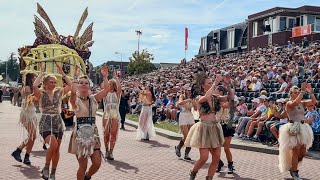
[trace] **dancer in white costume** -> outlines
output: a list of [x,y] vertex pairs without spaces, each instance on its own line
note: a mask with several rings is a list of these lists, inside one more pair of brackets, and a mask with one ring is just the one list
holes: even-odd
[[[181,149],[184,145],[184,142],[187,137],[189,131],[192,126],[195,122],[193,116],[192,112],[191,114],[191,110],[194,106],[195,109],[195,103],[191,98],[191,93],[188,94],[186,91],[180,95],[179,100],[177,104],[178,108],[180,108],[179,123],[180,131],[182,132],[183,136],[183,138],[175,148],[176,155],[179,157],[181,157]],[[186,146],[184,159],[187,160],[191,160],[191,158],[189,156],[190,150],[191,152],[191,147],[187,147]]]
[[[63,94],[65,94],[69,91],[72,84],[70,80],[65,74],[60,65],[56,64],[59,74],[61,74],[65,80],[67,82],[68,86],[64,88],[56,87],[57,80],[55,76],[51,75],[46,75],[44,78],[44,68],[41,69],[41,72],[33,84],[34,96],[39,101],[39,105],[41,113],[41,118],[39,122],[39,132],[42,136],[46,144],[49,144],[49,148],[46,152],[45,166],[42,171],[42,179],[49,180],[49,167],[52,162],[52,167],[50,175],[50,179],[53,180],[55,179],[55,174],[57,166],[59,161],[60,153],[59,151],[61,142],[65,128],[64,123],[61,116],[61,107]],[[38,87],[42,80],[43,77],[43,88],[39,89]]]
[[[288,123],[280,127],[279,134],[279,168],[281,172],[290,171],[290,175],[296,180],[300,180],[298,172],[298,164],[300,164],[308,149],[312,146],[313,138],[313,133],[311,128],[309,124],[305,123],[305,112],[304,108],[308,103],[313,105],[317,103],[316,98],[312,92],[311,84],[302,83],[300,92],[298,87],[294,86],[290,89],[290,101],[287,102],[286,106],[287,114],[289,119]],[[307,101],[302,101],[305,92],[309,93],[312,99]]]
[[[69,145],[69,149],[68,152],[76,155],[79,164],[79,168],[77,172],[77,180],[89,180],[99,169],[101,165],[101,151],[100,149],[101,145],[97,126],[96,125],[96,112],[98,108],[98,101],[102,100],[107,94],[109,89],[107,77],[108,71],[105,65],[100,72],[104,78],[104,89],[93,95],[89,95],[90,85],[89,80],[87,76],[81,76],[78,80],[75,76],[73,83],[71,92],[71,96],[69,100],[71,108],[74,112],[77,119],[76,125],[72,133]],[[88,161],[89,156],[92,162],[88,172],[86,173],[87,169]]]
[[142,103],[143,104],[141,112],[139,117],[139,121],[136,138],[139,139],[144,140],[148,140],[156,136],[152,118],[152,105],[155,101],[155,97],[152,84],[150,85],[140,92],[140,100]]
[[106,151],[106,158],[109,160],[114,160],[113,152],[119,131],[120,119],[119,107],[121,94],[121,85],[117,75],[116,71],[114,71],[113,78],[115,78],[108,81],[109,85],[109,91],[107,95],[103,100],[104,104],[103,124],[104,132],[104,140]]
[[28,73],[24,76],[26,77],[25,84],[21,91],[22,101],[22,103],[20,115],[20,119],[19,124],[25,129],[22,131],[26,131],[26,133],[22,133],[28,137],[24,137],[22,138],[26,138],[16,150],[11,154],[18,162],[22,162],[21,155],[22,150],[26,147],[26,153],[23,162],[24,164],[28,165],[32,164],[29,158],[37,135],[37,130],[38,124],[35,105],[34,104],[34,99],[32,94],[33,92],[33,85],[32,85],[36,78],[36,74],[30,73]]

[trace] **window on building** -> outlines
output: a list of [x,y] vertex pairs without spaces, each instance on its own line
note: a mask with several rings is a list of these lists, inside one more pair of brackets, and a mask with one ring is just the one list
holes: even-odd
[[272,19],[272,23],[271,30],[273,33],[276,32],[278,32],[278,28],[279,30],[278,25],[278,21],[277,17],[273,17]]
[[116,65],[116,69],[120,69],[120,65]]
[[311,24],[311,31],[315,31],[315,19],[316,17],[311,15],[307,15],[309,16],[306,16],[307,20],[307,24],[306,22],[307,25]]
[[288,18],[288,29],[293,29],[291,28],[295,27],[295,18]]
[[258,26],[258,22],[253,22],[253,37],[256,37],[257,35]]
[[[264,25],[265,27],[270,26],[269,20],[270,19],[265,19],[264,21]],[[268,31],[264,31],[264,34],[268,34],[270,32]],[[270,27],[270,28],[271,28],[272,27]],[[265,28],[265,30],[266,30],[266,29]]]
[[287,17],[280,17],[279,30],[282,31],[286,30],[287,28]]
[[320,17],[316,17],[315,20],[315,25],[314,30],[316,31],[320,31]]
[[207,42],[206,44],[206,38],[202,38],[202,48],[203,52],[206,52],[207,50],[207,45],[206,47]]
[[296,24],[294,25],[299,26],[300,26],[300,17],[297,17],[296,20]]
[[235,46],[235,29],[229,29],[227,32],[228,47],[228,49],[236,47]]
[[305,25],[304,24],[304,16],[301,16],[300,21],[301,22],[300,25],[301,26]]

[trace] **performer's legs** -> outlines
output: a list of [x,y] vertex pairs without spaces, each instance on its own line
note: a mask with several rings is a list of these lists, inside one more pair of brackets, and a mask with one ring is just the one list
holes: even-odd
[[212,161],[209,167],[208,172],[208,177],[211,178],[213,177],[215,173],[220,159],[221,151],[221,147],[216,147],[218,148],[210,148],[209,150],[212,156]]
[[81,156],[83,157],[78,158],[77,156],[77,158],[79,165],[79,167],[77,173],[77,180],[84,180],[85,174],[87,169],[88,159],[88,158]]
[[113,152],[117,138],[118,133],[119,129],[119,121],[117,119],[113,119],[111,122],[110,143],[110,150],[109,157],[110,155],[110,160],[111,160],[115,159],[113,157]]
[[101,156],[100,152],[101,153],[100,149],[95,149],[94,153],[91,156],[92,165],[91,166],[89,169],[88,173],[85,175],[90,178],[99,170],[99,169],[101,165]]

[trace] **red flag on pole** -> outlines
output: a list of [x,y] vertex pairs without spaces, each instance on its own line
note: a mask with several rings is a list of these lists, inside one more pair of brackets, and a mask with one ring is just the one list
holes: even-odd
[[185,28],[185,50],[188,50],[188,28]]

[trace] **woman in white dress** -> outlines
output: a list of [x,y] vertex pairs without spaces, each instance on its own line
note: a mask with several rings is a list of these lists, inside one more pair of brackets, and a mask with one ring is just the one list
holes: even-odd
[[116,73],[115,74],[115,70],[113,76],[114,79],[110,79],[108,82],[110,88],[107,95],[103,100],[104,104],[103,122],[104,134],[104,140],[106,151],[106,158],[109,160],[114,160],[113,152],[116,142],[119,130],[121,117],[120,118],[119,108],[121,93],[121,85]]
[[[79,81],[76,76],[72,86],[71,95],[69,101],[72,109],[77,119],[77,122],[71,136],[68,152],[72,154],[76,155],[79,165],[77,173],[77,180],[89,180],[99,169],[101,165],[101,151],[100,149],[101,145],[97,126],[96,125],[96,112],[98,108],[98,101],[102,100],[108,93],[108,81],[107,77],[108,71],[105,65],[101,71],[104,81],[104,89],[93,95],[90,95],[90,85],[89,80],[87,76],[83,76],[79,78]],[[86,173],[87,169],[88,161],[89,156],[92,162],[88,172]]]
[[144,140],[148,140],[151,138],[155,137],[156,134],[155,131],[152,118],[153,117],[152,110],[152,105],[155,101],[155,97],[153,87],[154,86],[150,85],[140,92],[140,96],[139,98],[142,103],[142,109],[139,117],[139,121],[136,138],[139,139]]
[[[286,109],[289,121],[288,123],[280,127],[279,134],[279,166],[280,172],[290,171],[290,175],[296,180],[300,180],[298,172],[298,166],[302,161],[308,149],[312,146],[313,138],[313,132],[309,124],[305,122],[305,112],[304,108],[309,105],[313,105],[317,104],[317,100],[312,92],[312,88],[310,84],[302,83],[301,88],[301,92],[297,86],[293,86],[290,90],[290,100],[286,104]],[[309,93],[311,100],[303,101],[302,100],[305,92]]]
[[32,85],[36,78],[36,74],[30,73],[29,73],[25,75],[25,86],[22,88],[21,93],[22,99],[22,103],[20,115],[20,119],[19,124],[24,128],[26,132],[22,133],[28,137],[22,137],[25,138],[18,148],[11,154],[18,162],[22,162],[21,155],[22,150],[26,147],[26,153],[23,162],[24,164],[28,165],[32,164],[29,158],[37,135],[37,128],[38,124],[35,105],[34,104],[34,99],[32,94],[33,92],[33,85]]
[[[181,149],[184,145],[184,142],[187,137],[189,131],[193,124],[195,123],[192,112],[191,111],[192,108],[195,107],[195,102],[190,98],[191,94],[187,94],[187,92],[185,92],[180,95],[179,100],[177,104],[177,107],[180,108],[179,122],[179,126],[181,131],[183,135],[183,138],[175,148],[176,155],[179,157],[181,157]],[[186,146],[184,159],[187,160],[191,160],[191,158],[189,156],[190,150],[191,152],[191,147],[187,147]]]

